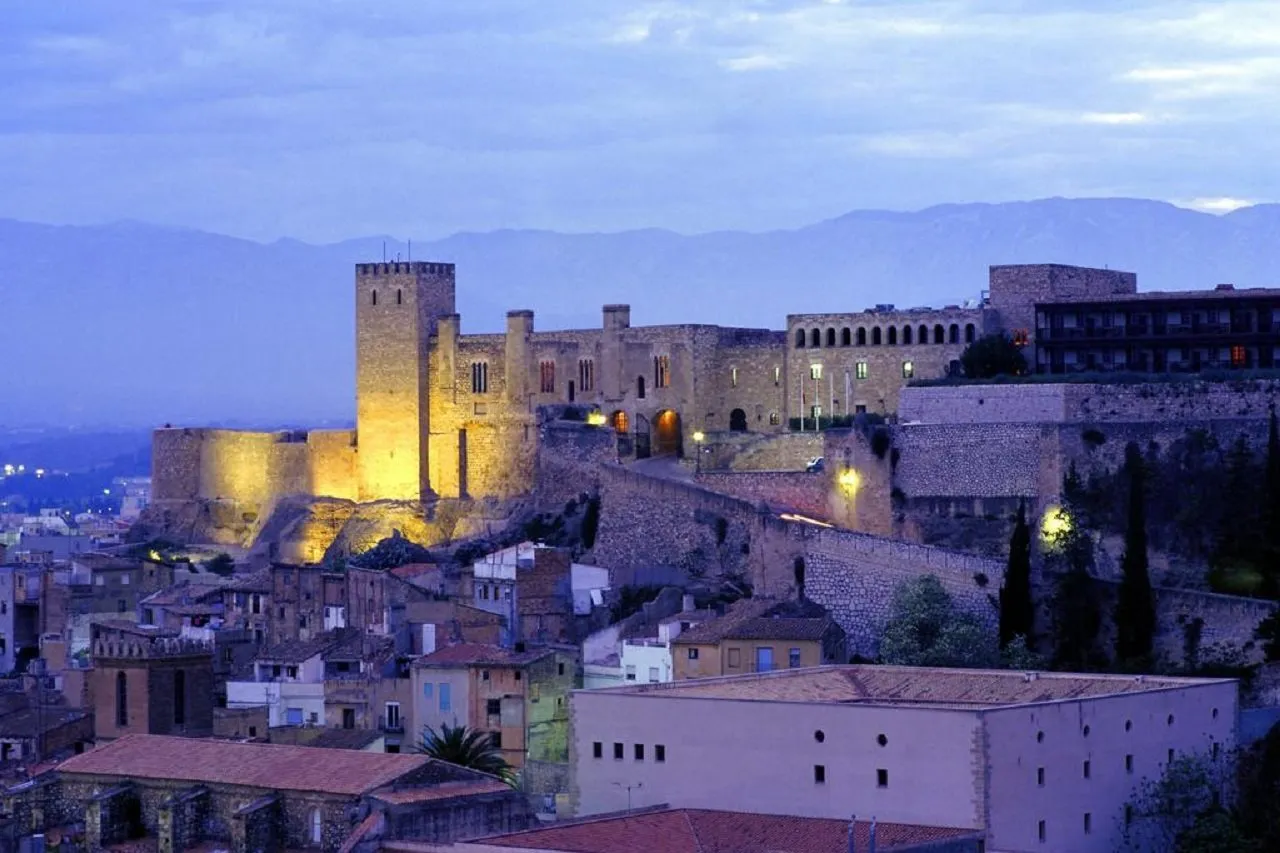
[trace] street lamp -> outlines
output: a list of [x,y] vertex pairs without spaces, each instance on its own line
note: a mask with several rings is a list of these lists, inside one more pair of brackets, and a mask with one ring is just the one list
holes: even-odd
[[696,474],[700,474],[701,458],[703,450],[702,446],[705,439],[705,435],[701,430],[693,432],[693,436],[696,446],[696,459],[695,468]]

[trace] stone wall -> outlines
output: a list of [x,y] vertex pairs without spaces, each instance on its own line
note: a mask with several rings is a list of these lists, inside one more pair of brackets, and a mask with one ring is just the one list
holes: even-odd
[[823,454],[823,433],[814,431],[780,433],[773,436],[746,432],[720,432],[707,434],[702,463],[703,470],[766,471],[803,471],[809,461]]
[[743,499],[757,504],[764,503],[777,511],[790,511],[825,518],[828,513],[828,479],[823,473],[798,471],[704,471],[696,476],[698,484],[714,491]]

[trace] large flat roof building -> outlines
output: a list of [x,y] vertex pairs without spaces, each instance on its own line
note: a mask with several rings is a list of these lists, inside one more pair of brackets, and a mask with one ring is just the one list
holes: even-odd
[[1140,779],[1156,777],[1177,753],[1221,753],[1234,743],[1238,685],[1230,680],[861,666],[831,666],[574,692],[572,699],[576,815],[589,815],[626,808],[629,788],[633,807],[667,804],[674,808],[718,809],[843,820],[854,814],[893,823],[963,828],[986,833],[988,851],[1102,852],[1117,849],[1128,800]]

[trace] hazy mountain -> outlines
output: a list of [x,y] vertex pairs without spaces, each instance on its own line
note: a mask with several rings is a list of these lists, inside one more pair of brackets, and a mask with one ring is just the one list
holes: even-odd
[[[760,233],[724,232],[687,236],[660,230],[575,235],[536,231],[471,232],[412,246],[413,258],[456,262],[463,332],[498,331],[509,308],[534,308],[537,329],[598,325],[603,303],[629,302],[637,325],[691,321],[782,328],[788,313],[856,309],[888,301],[902,306],[953,303],[980,294],[989,264],[1053,261],[1136,270],[1142,289],[1187,289],[1231,281],[1241,286],[1275,284],[1280,252],[1280,205],[1265,205],[1216,217],[1149,200],[1054,200],[941,206],[913,213],[860,211],[797,230]],[[306,422],[352,418],[353,336],[352,264],[359,262],[410,253],[405,244],[375,236],[317,247],[289,239],[266,245],[202,232],[129,223],[89,227],[59,227],[0,220],[0,326],[5,368],[0,369],[0,423],[142,423],[246,420]]]

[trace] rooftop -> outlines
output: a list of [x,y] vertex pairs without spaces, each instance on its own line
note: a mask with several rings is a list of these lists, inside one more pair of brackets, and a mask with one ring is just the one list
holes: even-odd
[[835,623],[828,617],[799,618],[791,617],[770,617],[766,616],[747,620],[738,624],[725,633],[724,639],[753,640],[773,639],[803,641],[819,641]]
[[[704,620],[692,625],[673,640],[673,644],[715,644],[724,639],[819,639],[830,621],[825,609],[811,602],[783,601],[757,598],[735,601],[723,616]],[[792,637],[788,632],[799,632],[805,635]]]
[[521,652],[515,651],[494,645],[471,643],[460,643],[442,648],[434,652],[416,659],[413,665],[427,667],[453,667],[485,664],[495,666],[521,666],[536,661],[554,651],[548,648],[536,648]]
[[311,658],[328,652],[338,647],[344,638],[328,633],[308,640],[293,640],[280,643],[263,650],[256,658],[261,662],[301,663]]
[[[645,811],[587,820],[484,839],[478,843],[496,847],[562,851],[566,853],[734,853],[847,853],[849,822],[840,820],[692,809]],[[899,824],[879,823],[876,827],[877,850],[887,851],[907,849],[913,846],[974,835],[974,830]],[[871,824],[860,821],[855,824],[855,849],[868,850]]]
[[496,793],[506,793],[513,790],[509,784],[497,779],[476,779],[445,782],[430,787],[379,791],[372,795],[377,799],[395,805],[402,805],[436,801],[458,797],[473,796]]
[[640,693],[682,698],[791,702],[944,707],[972,710],[1117,695],[1224,682],[1229,679],[1213,679],[983,670],[968,670],[867,665],[826,666],[656,684],[636,684],[598,690],[592,693]]
[[1192,300],[1230,300],[1244,298],[1262,298],[1273,299],[1280,298],[1280,288],[1236,288],[1232,286],[1212,289],[1185,291],[1149,291],[1134,293],[1109,294],[1100,297],[1070,296],[1057,297],[1046,301],[1050,304],[1078,304],[1083,305],[1122,302],[1131,303]]
[[335,749],[150,735],[129,735],[67,760],[57,767],[60,773],[177,781],[356,796],[368,793],[432,762],[423,755],[378,753],[347,749]]
[[181,583],[157,592],[143,599],[143,603],[156,606],[194,605],[203,603],[210,597],[221,594],[222,587],[213,585],[193,583]]

